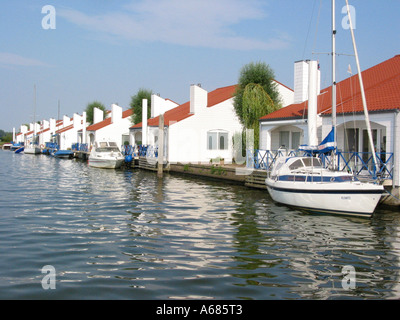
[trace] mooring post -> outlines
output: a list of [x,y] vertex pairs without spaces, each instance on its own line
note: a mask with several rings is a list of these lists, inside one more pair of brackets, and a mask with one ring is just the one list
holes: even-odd
[[157,176],[162,179],[163,175],[164,155],[164,114],[159,115],[159,127],[158,146],[158,169]]

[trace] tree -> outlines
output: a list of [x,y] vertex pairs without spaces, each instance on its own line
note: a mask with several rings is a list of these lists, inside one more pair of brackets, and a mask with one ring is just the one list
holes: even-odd
[[103,111],[104,112],[106,112],[106,108],[105,107],[101,102],[95,101],[93,102],[88,104],[85,110],[86,114],[86,119],[89,124],[93,124],[94,109],[95,107]]
[[5,135],[1,136],[0,141],[4,142],[8,142],[7,143],[12,141],[13,139],[13,134],[9,132],[4,132],[3,130],[4,134]]
[[281,104],[279,93],[277,89],[276,84],[273,80],[275,76],[274,71],[266,64],[262,62],[252,62],[241,68],[237,89],[234,95],[234,109],[241,122],[246,129],[254,129],[254,146],[258,146],[259,140],[259,118],[272,112],[280,108]]
[[147,99],[148,103],[148,110],[147,114],[149,119],[151,115],[151,98],[152,92],[151,90],[143,89],[139,89],[136,95],[132,96],[130,106],[132,110],[131,123],[136,124],[142,122],[142,101],[143,99]]

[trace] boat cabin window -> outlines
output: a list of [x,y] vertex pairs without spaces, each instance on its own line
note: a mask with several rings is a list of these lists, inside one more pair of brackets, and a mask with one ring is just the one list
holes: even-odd
[[312,157],[308,157],[310,158],[303,158],[304,165],[307,167],[322,167],[322,165],[320,159]]
[[322,165],[320,159],[312,157],[309,157],[305,158],[299,159],[293,162],[289,167],[290,170],[294,170],[305,167],[322,167]]
[[297,159],[299,160],[294,161],[289,167],[290,170],[296,170],[296,169],[304,167],[303,163],[301,159]]
[[109,146],[105,147],[96,148],[96,152],[119,152],[121,151],[117,148],[119,147],[107,147]]

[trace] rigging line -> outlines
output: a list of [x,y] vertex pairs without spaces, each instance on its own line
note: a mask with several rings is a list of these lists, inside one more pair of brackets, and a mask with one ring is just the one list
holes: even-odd
[[315,8],[315,4],[317,0],[315,0],[313,4],[312,12],[308,28],[306,38],[304,45],[302,57],[303,61],[305,58],[305,53],[307,44],[310,31],[312,22],[313,20],[314,12]]
[[320,2],[318,12],[316,28],[314,39],[313,48],[313,52],[316,46],[318,31],[318,29],[320,18],[322,4],[322,0],[320,0]]

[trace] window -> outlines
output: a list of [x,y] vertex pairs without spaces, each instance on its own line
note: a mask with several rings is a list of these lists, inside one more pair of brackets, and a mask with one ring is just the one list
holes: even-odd
[[292,132],[292,138],[291,149],[297,150],[300,144],[300,132]]
[[282,148],[289,149],[293,149],[295,150],[299,148],[300,142],[301,132],[297,131],[280,131],[279,134],[279,146]]
[[289,131],[280,131],[279,134],[279,143],[280,147],[289,149],[290,148],[289,143]]
[[228,132],[220,131],[209,131],[207,134],[207,149],[210,150],[227,150],[228,148]]

